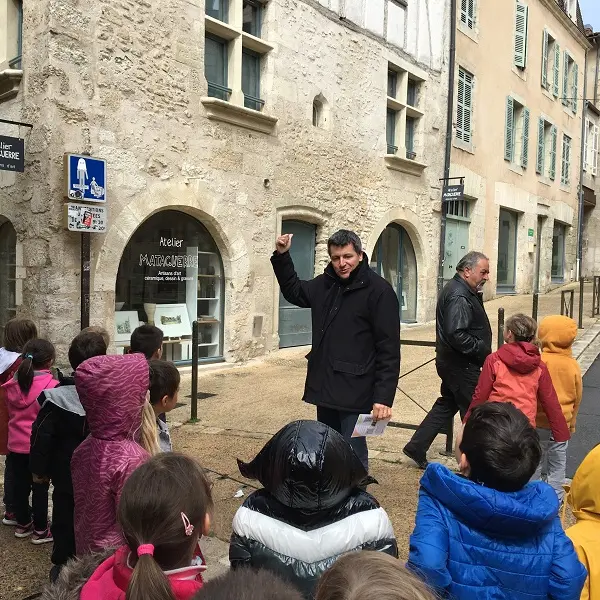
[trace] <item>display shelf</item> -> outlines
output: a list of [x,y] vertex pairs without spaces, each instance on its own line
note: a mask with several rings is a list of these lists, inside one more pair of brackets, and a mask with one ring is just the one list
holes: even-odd
[[218,256],[217,254],[213,252],[203,251],[198,251],[198,255],[216,256]]
[[198,278],[205,278],[220,279],[221,277],[220,275],[216,274],[197,274]]
[[218,340],[217,342],[205,343],[200,343],[199,342],[198,347],[205,347],[218,346],[219,344]]
[[199,324],[213,324],[221,322],[217,319],[198,319]]
[[220,298],[216,297],[200,297],[199,296],[198,301],[209,300],[214,300],[212,301],[220,300]]

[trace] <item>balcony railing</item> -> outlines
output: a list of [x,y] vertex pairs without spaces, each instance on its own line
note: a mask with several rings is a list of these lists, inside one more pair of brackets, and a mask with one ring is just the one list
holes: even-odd
[[232,91],[231,89],[226,87],[219,84],[208,82],[208,95],[225,101],[229,101]]
[[261,111],[265,103],[265,101],[259,98],[246,94],[244,96],[244,106],[247,108],[258,111]]
[[387,153],[390,154],[396,154],[398,149],[398,147],[394,145],[388,144],[387,145]]

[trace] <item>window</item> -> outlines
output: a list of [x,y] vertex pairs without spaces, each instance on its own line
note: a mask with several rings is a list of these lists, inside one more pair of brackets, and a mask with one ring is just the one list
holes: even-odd
[[417,97],[418,91],[418,82],[408,77],[407,92],[407,105],[415,107],[417,106],[418,96]]
[[413,160],[416,156],[414,149],[415,127],[415,122],[416,120],[412,117],[407,117],[406,120],[405,143],[406,149],[406,157]]
[[398,74],[394,71],[388,70],[387,89],[387,96],[395,99],[397,94],[397,84]]
[[228,69],[227,60],[227,42],[215,36],[207,35],[205,39],[205,74],[208,84],[208,95],[214,97],[228,101],[232,90],[227,87],[227,73]]
[[387,154],[396,154],[398,149],[395,143],[396,117],[396,111],[389,109],[387,111],[386,132]]
[[537,153],[536,151],[536,173],[543,176],[547,176],[551,180],[555,180],[556,166],[557,132],[557,127],[540,116],[538,120]]
[[472,120],[473,98],[474,76],[461,67],[459,69],[458,84],[456,138],[467,143],[472,143]]
[[564,224],[555,221],[553,229],[552,250],[551,275],[551,279],[553,283],[562,283],[564,279],[565,248],[566,228]]
[[570,108],[575,114],[577,111],[578,82],[578,66],[568,52],[566,50],[563,55],[563,74],[562,97],[562,104]]
[[598,163],[599,127],[593,123],[590,119],[586,119],[584,150],[584,171],[591,175],[596,176],[598,172]]
[[571,149],[571,138],[565,134],[563,134],[562,160],[561,177],[561,183],[566,186],[570,185],[570,171]]
[[469,29],[473,30],[475,27],[475,0],[461,0],[460,17],[460,22],[464,25]]
[[542,63],[541,86],[550,91],[551,91],[554,97],[558,97],[559,93],[560,63],[560,48],[558,43],[545,28],[543,34]]
[[224,22],[228,22],[228,0],[206,0],[206,15],[222,21]]
[[11,222],[7,221],[0,217],[0,281],[4,282],[0,286],[0,334],[2,334],[4,326],[9,319],[16,317],[17,305],[16,251],[16,245],[17,243],[16,232]]
[[469,201],[464,198],[460,200],[452,200],[445,203],[446,209],[446,215],[461,217],[467,219],[469,218]]
[[523,69],[526,67],[527,51],[528,19],[528,6],[517,1],[516,6],[515,28],[514,47],[514,65]]
[[243,23],[242,27],[243,31],[256,37],[260,37],[262,17],[261,15],[262,5],[256,0],[243,0]]
[[245,48],[242,51],[242,90],[244,94],[244,107],[256,110],[261,110],[264,103],[260,98],[260,55]]
[[505,152],[504,158],[509,162],[517,164],[526,169],[528,164],[529,129],[530,113],[529,109],[521,104],[513,98],[507,96],[506,111]]
[[22,65],[22,45],[23,23],[23,11],[22,0],[13,0],[13,13],[16,17],[15,26],[9,34],[9,38],[12,43],[12,47],[9,56],[9,69],[21,69]]
[[518,217],[516,213],[500,208],[499,215],[498,250],[497,277],[497,292],[514,292],[516,280],[517,235],[517,231]]

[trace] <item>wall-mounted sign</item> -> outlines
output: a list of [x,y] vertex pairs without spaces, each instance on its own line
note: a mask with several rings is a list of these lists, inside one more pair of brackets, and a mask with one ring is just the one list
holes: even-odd
[[0,170],[20,172],[24,171],[24,139],[5,136],[0,136]]
[[461,200],[464,198],[464,185],[446,185],[443,187],[442,198],[442,202],[448,202],[452,201]]
[[66,204],[67,216],[67,227],[69,231],[89,233],[103,233],[107,232],[108,218],[106,206],[90,206],[71,203]]
[[65,166],[67,186],[67,197],[71,200],[106,203],[106,160],[72,154],[65,154]]

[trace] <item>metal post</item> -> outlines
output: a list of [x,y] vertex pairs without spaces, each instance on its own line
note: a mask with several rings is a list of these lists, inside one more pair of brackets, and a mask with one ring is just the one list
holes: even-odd
[[537,321],[538,313],[539,299],[539,295],[536,291],[533,295],[532,317],[532,318]]
[[498,348],[503,345],[504,341],[504,336],[503,338],[504,330],[504,308],[498,308]]
[[454,420],[450,418],[449,424],[446,435],[446,441],[445,454],[448,456],[454,456],[453,439],[453,432]]
[[584,293],[584,281],[583,277],[580,277],[579,296],[579,304],[578,327],[579,329],[583,329],[583,315]]
[[198,358],[199,330],[199,325],[197,320],[194,320],[192,326],[192,358],[191,399],[191,421],[197,421],[198,381]]
[[81,235],[81,296],[80,328],[84,329],[90,326],[90,272],[91,250],[91,244],[90,233],[84,231]]

